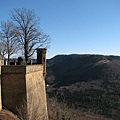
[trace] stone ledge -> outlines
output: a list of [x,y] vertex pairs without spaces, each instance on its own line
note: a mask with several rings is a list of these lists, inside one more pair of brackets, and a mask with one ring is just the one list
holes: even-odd
[[1,67],[2,70],[2,74],[27,74],[28,73],[40,71],[43,72],[43,65],[37,65],[39,64],[35,65],[30,65],[24,66],[26,65],[22,66],[24,65],[5,65]]

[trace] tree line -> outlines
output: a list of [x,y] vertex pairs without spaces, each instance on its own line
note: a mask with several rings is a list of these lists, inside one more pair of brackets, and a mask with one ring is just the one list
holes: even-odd
[[20,8],[16,9],[13,9],[11,13],[10,19],[6,21],[2,21],[0,24],[0,54],[4,56],[4,57],[7,56],[8,62],[8,64],[12,55],[18,53],[22,56],[23,56],[26,62],[27,62],[29,58],[33,55],[36,49],[42,47],[46,48],[49,46],[50,42],[51,39],[49,35],[45,34],[40,27],[40,19],[33,10],[31,10],[24,8]]

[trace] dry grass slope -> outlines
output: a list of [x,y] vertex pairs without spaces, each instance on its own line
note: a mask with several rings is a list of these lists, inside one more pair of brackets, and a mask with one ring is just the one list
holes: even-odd
[[[97,115],[82,111],[83,110],[72,109],[68,108],[66,104],[64,103],[58,103],[56,99],[54,98],[49,98],[48,96],[48,108],[49,120],[113,120],[109,118],[105,118],[104,116]],[[1,112],[0,110],[0,120],[21,120],[18,117],[11,112],[6,110],[2,110]],[[45,119],[41,119],[39,120],[43,120]]]
[[105,117],[101,115],[97,115],[87,112],[81,111],[83,110],[72,109],[68,108],[66,104],[64,103],[66,102],[62,103],[58,103],[56,98],[49,98],[48,96],[48,108],[49,120],[113,120],[109,118],[105,118]]
[[6,110],[2,110],[1,112],[0,110],[0,120],[20,120],[18,117],[11,112]]

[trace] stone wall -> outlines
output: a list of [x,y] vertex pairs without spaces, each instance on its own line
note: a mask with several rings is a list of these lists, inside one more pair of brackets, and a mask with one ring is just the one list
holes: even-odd
[[22,99],[26,100],[26,88],[25,73],[26,66],[2,66],[1,79],[1,89],[2,99],[2,103],[3,107],[4,107],[15,113],[17,113],[16,107],[20,107],[18,106],[22,103],[20,102],[24,100]]
[[[36,66],[32,67],[34,66],[28,66],[26,67],[27,71],[26,76],[27,91],[30,91],[28,92],[27,93],[27,100],[29,101],[27,101],[29,105],[28,108],[28,112],[29,114],[33,114],[38,117],[40,117],[39,120],[46,120],[47,116],[47,109],[46,100],[45,83],[43,75],[43,66],[40,67]],[[39,114],[37,116],[37,113],[39,110]],[[39,68],[41,69],[37,71],[38,68]],[[35,113],[30,113],[33,111]],[[31,112],[30,109],[30,108],[32,108]],[[33,73],[33,69],[35,70]],[[35,118],[31,118],[34,119],[35,119]]]
[[[0,110],[2,110],[2,102],[1,91],[1,84],[0,86]],[[1,75],[0,77],[0,82],[1,80]]]
[[[4,60],[3,56],[0,55],[0,84],[1,82],[1,66],[4,65]],[[1,91],[1,83],[0,85],[0,110],[2,110],[2,104]]]
[[1,74],[1,66],[4,65],[4,59],[0,59],[0,76]]
[[[21,114],[26,114],[27,112],[27,117],[30,117],[31,120],[35,119],[42,120],[46,120],[48,119],[47,114],[47,105],[46,100],[45,83],[43,73],[43,65],[31,65],[23,66],[18,65],[14,66],[2,66],[2,83],[1,81],[2,88],[1,86],[2,92],[2,102],[3,106],[10,110],[18,115],[20,111],[19,112],[17,111],[23,109],[22,112],[25,112]],[[24,109],[23,107],[24,105]]]

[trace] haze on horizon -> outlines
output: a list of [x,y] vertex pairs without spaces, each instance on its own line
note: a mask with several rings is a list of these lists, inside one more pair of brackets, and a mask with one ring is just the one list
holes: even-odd
[[0,21],[5,21],[9,19],[10,17],[9,15],[11,10],[15,8],[20,8],[24,7],[25,8],[35,10],[36,14],[40,17],[40,26],[43,30],[46,33],[50,35],[52,40],[51,43],[50,49],[48,49],[47,58],[50,58],[58,54],[92,54],[113,55],[120,55],[120,5],[120,1],[118,0],[64,0],[58,0],[60,1],[54,0],[22,0],[18,1],[14,0],[7,1],[9,0],[1,0],[0,7]]

